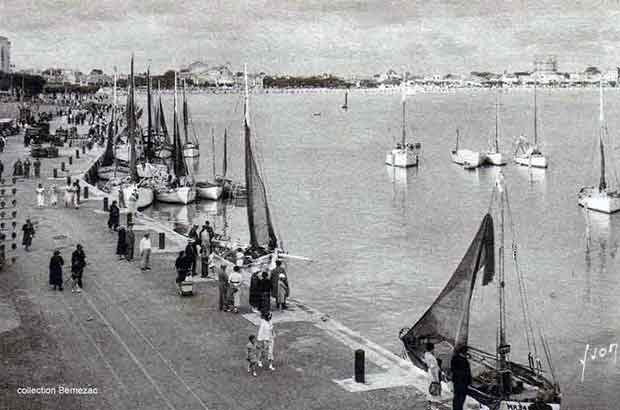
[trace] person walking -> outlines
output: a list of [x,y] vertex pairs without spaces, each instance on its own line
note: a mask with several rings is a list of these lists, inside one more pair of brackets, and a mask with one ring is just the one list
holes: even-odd
[[201,243],[202,246],[208,246],[210,254],[211,253],[213,252],[213,242],[215,234],[211,226],[210,225],[209,221],[205,221],[205,223],[202,228],[199,235],[200,235]]
[[150,238],[150,233],[146,232],[140,242],[139,246],[139,250],[141,258],[141,270],[151,270],[150,263],[150,258],[152,246]]
[[252,373],[255,378],[257,375],[256,370],[258,363],[258,349],[255,335],[250,335],[248,344],[246,346],[246,359],[248,362],[248,373]]
[[76,179],[74,183],[74,190],[75,194],[74,199],[74,204],[76,209],[79,208],[80,200],[80,192],[81,188],[79,182],[80,181]]
[[64,261],[61,255],[59,250],[55,250],[50,260],[49,267],[49,285],[53,287],[53,291],[57,289],[62,292],[63,288],[62,267],[64,265]]
[[260,272],[261,271],[257,270],[252,273],[250,280],[249,297],[249,303],[252,308],[258,310],[260,309],[261,295],[259,287],[260,281],[261,280],[260,276]]
[[277,301],[278,297],[278,289],[279,291],[278,283],[280,276],[284,274],[286,286],[289,287],[288,278],[286,271],[282,265],[282,261],[278,259],[275,263],[276,267],[271,271],[272,287],[272,295]]
[[56,185],[52,185],[50,188],[50,196],[49,194],[50,200],[50,206],[55,207],[57,206],[58,198],[57,191],[57,187]]
[[135,235],[133,229],[133,223],[129,224],[128,224],[127,228],[126,237],[127,246],[126,253],[126,257],[127,261],[132,261],[134,257],[135,239]]
[[0,179],[1,179],[3,174],[4,168],[4,163],[3,165],[2,161],[0,161]]
[[232,273],[230,274],[229,279],[228,297],[229,303],[232,301],[233,309],[233,313],[238,313],[240,305],[240,290],[242,278],[239,267],[235,266]]
[[73,206],[73,190],[72,185],[68,182],[66,186],[65,185],[64,204],[65,208]]
[[209,273],[209,263],[210,249],[208,245],[209,244],[206,244],[202,243],[200,248],[201,268],[202,266],[201,273],[201,277],[203,278],[207,278]]
[[35,191],[36,191],[37,207],[40,208],[44,207],[45,198],[44,196],[45,190],[42,185],[43,184],[38,184],[38,186]]
[[227,272],[226,274],[227,265],[223,264],[220,266],[220,270],[218,274],[218,281],[219,297],[218,301],[220,311],[224,310],[228,311],[228,307],[227,298],[228,294],[229,278]]
[[471,370],[470,365],[466,356],[467,350],[467,346],[458,346],[451,360],[451,369],[454,393],[453,396],[453,403],[452,410],[462,410],[467,396],[468,388],[472,381]]
[[426,351],[424,354],[423,359],[427,367],[428,374],[429,380],[429,388],[427,397],[428,401],[429,408],[432,408],[432,403],[437,401],[437,400],[441,395],[441,383],[439,377],[439,368],[437,360],[434,355],[434,344],[429,342],[425,345]]
[[185,250],[185,255],[189,260],[191,264],[190,269],[191,272],[188,274],[191,276],[195,275],[196,263],[196,257],[194,245],[194,242],[190,239],[187,244]]
[[33,164],[35,178],[40,178],[41,164],[41,160],[40,162],[39,158],[36,158]]
[[86,264],[86,257],[81,244],[77,244],[76,249],[72,254],[72,264],[71,268],[73,284],[72,287],[72,292],[80,293],[83,287],[82,279],[83,275],[83,271]]
[[118,229],[120,216],[120,210],[117,205],[117,201],[113,201],[111,207],[110,205],[108,224],[109,229],[112,230],[116,231]]
[[259,342],[260,351],[258,363],[258,367],[263,367],[263,360],[267,361],[269,370],[275,370],[273,364],[274,356],[273,351],[275,336],[273,325],[271,321],[272,315],[269,311],[262,314],[257,336],[258,344]]
[[286,300],[289,295],[289,290],[285,274],[280,274],[278,281],[276,301],[277,307],[279,310],[286,309]]
[[13,176],[17,177],[18,176],[22,176],[23,174],[23,167],[21,159],[18,158],[16,162],[14,163],[13,168]]
[[119,261],[125,258],[127,248],[126,237],[126,230],[125,228],[121,226],[118,230],[118,237],[116,253],[119,257]]
[[263,271],[261,275],[261,278],[259,282],[260,302],[259,310],[263,313],[269,312],[271,309],[271,299],[272,283],[268,273],[269,272]]
[[33,225],[29,218],[27,219],[25,224],[24,224],[22,228],[23,234],[23,238],[22,243],[25,248],[26,251],[30,251],[30,248],[32,244],[32,240],[35,234],[35,230]]
[[185,254],[185,251],[180,251],[178,256],[175,262],[175,268],[177,273],[176,282],[179,286],[185,280],[188,275],[190,267],[189,260]]
[[24,178],[30,178],[30,171],[31,163],[27,157],[23,165]]

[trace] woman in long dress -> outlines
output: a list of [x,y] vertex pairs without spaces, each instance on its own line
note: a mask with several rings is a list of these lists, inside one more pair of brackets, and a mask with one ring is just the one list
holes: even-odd
[[56,207],[58,200],[57,189],[56,185],[52,185],[50,189],[50,206],[55,207]]
[[58,287],[59,292],[63,290],[63,286],[62,267],[64,264],[64,260],[60,255],[60,251],[56,250],[50,260],[49,267],[49,282],[50,286],[53,286],[54,291]]
[[64,206],[67,207],[71,207],[73,203],[73,187],[72,187],[69,182],[65,188],[64,199]]
[[273,352],[273,348],[275,336],[273,325],[271,321],[272,315],[269,311],[262,315],[257,335],[257,339],[260,347],[260,351],[258,365],[261,368],[263,364],[262,362],[264,358],[268,363],[268,368],[271,370],[275,370],[273,363],[274,357]]
[[44,207],[44,196],[45,190],[42,185],[43,184],[38,184],[38,186],[36,189],[37,207],[41,208]]

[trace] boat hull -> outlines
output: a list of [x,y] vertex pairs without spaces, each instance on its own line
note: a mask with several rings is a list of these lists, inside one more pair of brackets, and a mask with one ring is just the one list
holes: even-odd
[[493,153],[489,152],[484,154],[485,158],[485,163],[490,164],[488,165],[501,166],[506,165],[507,162],[505,158],[502,153],[494,152]]
[[189,143],[188,144],[184,144],[183,149],[183,154],[185,158],[191,158],[200,156],[199,147],[197,144]]
[[223,191],[223,187],[220,185],[208,183],[196,184],[196,193],[199,198],[213,200],[218,200],[222,195]]
[[156,149],[155,148],[154,156],[160,159],[167,159],[172,157],[172,148],[170,147],[161,147]]
[[591,188],[583,188],[578,196],[578,204],[588,209],[604,213],[611,214],[620,211],[620,193],[616,191],[611,192],[603,191],[599,191],[598,189],[589,187]]
[[405,149],[401,149],[397,148],[392,150],[386,154],[386,159],[385,161],[387,165],[395,167],[400,167],[405,168],[410,167],[414,167],[418,165],[419,158],[417,150]]
[[[131,212],[149,207],[154,202],[154,192],[152,188],[136,186],[134,183],[130,185],[125,185],[121,187],[116,187],[110,191],[110,195],[117,199],[119,198],[119,190],[123,189],[123,196],[125,203]],[[137,198],[133,195],[136,190],[137,192]]]
[[157,190],[155,193],[155,197],[158,201],[167,203],[188,204],[195,201],[196,197],[196,190],[192,187],[180,187],[178,188]]
[[110,180],[114,178],[121,178],[125,177],[129,175],[129,169],[125,167],[105,166],[107,167],[100,167],[97,171],[98,180],[102,180],[106,181]]
[[467,168],[475,168],[480,166],[483,162],[485,158],[484,154],[466,149],[461,149],[459,150],[452,150],[451,153],[452,161]]
[[529,156],[514,156],[514,162],[520,165],[524,166],[540,168],[547,168],[548,164],[546,158],[542,155],[533,155]]

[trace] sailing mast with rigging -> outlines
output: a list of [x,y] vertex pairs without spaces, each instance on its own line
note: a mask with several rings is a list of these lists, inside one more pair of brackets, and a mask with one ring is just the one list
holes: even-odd
[[417,166],[419,162],[419,153],[421,146],[420,142],[412,143],[407,143],[406,138],[406,77],[404,77],[401,85],[402,125],[402,135],[401,142],[396,144],[396,147],[387,153],[385,161],[387,165],[397,167],[405,167],[403,168]]
[[195,135],[195,129],[193,137],[190,137],[188,126],[190,121],[189,116],[189,112],[186,95],[186,88],[185,81],[183,81],[183,126],[184,130],[185,142],[183,145],[183,156],[186,158],[192,158],[200,156],[199,145],[197,139]]
[[534,84],[534,119],[533,123],[534,127],[534,141],[533,145],[527,141],[525,137],[521,135],[518,140],[514,158],[515,163],[524,166],[539,168],[548,168],[547,160],[540,150],[538,143],[538,130],[537,107],[537,80]]
[[499,144],[500,135],[499,130],[499,109],[500,105],[499,100],[499,90],[496,97],[495,112],[495,132],[493,141],[490,141],[490,150],[484,154],[486,162],[492,165],[502,166],[506,164],[506,161],[503,155],[500,151]]

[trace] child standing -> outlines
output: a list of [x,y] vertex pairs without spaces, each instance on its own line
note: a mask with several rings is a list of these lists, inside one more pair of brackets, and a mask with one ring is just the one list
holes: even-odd
[[258,349],[256,341],[256,337],[254,335],[250,335],[248,344],[246,346],[247,356],[246,358],[248,362],[248,374],[250,371],[255,378],[257,376],[256,372],[256,368],[258,363]]

